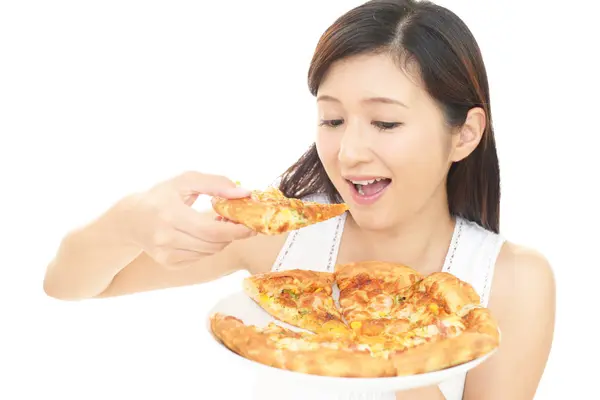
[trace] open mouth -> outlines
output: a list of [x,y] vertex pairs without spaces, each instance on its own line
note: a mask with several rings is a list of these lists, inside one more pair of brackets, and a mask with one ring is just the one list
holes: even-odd
[[351,188],[353,197],[360,203],[371,203],[378,199],[382,195],[384,191],[391,183],[391,179],[383,177],[372,177],[374,178],[360,180],[352,179],[346,179],[346,180]]

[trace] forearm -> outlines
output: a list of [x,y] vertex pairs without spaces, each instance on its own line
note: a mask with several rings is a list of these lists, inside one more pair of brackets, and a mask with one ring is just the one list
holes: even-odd
[[55,257],[48,266],[44,282],[44,290],[51,297],[68,300],[72,300],[92,297],[102,292],[119,272],[136,258],[142,252],[139,248],[126,240],[126,234],[123,230],[127,225],[123,219],[127,214],[128,208],[131,204],[131,200],[127,198],[120,201],[100,217],[88,225],[70,233],[63,239]]

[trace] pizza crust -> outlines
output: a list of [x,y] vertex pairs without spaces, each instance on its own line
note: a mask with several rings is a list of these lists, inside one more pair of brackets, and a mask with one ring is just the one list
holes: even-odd
[[240,319],[218,313],[211,316],[211,328],[214,333],[229,349],[246,358],[272,367],[310,374],[337,377],[371,377],[394,376],[394,370],[391,360],[373,357],[367,350],[362,350],[350,341],[344,341],[338,337],[335,342],[327,339],[315,342],[315,348],[287,349],[277,344],[288,338],[302,337],[281,327],[282,336],[276,335],[277,340],[257,327],[245,325]]
[[420,292],[442,303],[448,313],[459,313],[466,305],[480,304],[480,298],[474,288],[470,284],[459,279],[455,276],[447,272],[436,272],[427,276],[421,280],[412,288],[406,288],[405,292]]
[[457,336],[423,344],[398,353],[392,354],[390,358],[394,366],[396,375],[401,376],[418,374],[440,370],[465,363],[483,356],[495,350],[500,345],[500,336],[496,322],[486,308],[474,308],[463,318],[468,328]]
[[395,263],[380,261],[365,261],[361,262],[356,262],[337,265],[335,269],[335,280],[340,283],[351,280],[357,276],[364,274],[375,279],[380,279],[389,282],[395,282],[400,280],[399,285],[405,287],[416,282],[423,277],[415,270],[407,266]]

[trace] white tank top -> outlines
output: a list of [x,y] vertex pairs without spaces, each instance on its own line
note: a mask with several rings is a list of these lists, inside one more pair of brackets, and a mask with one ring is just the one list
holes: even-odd
[[[482,305],[487,307],[496,260],[504,241],[503,237],[462,218],[457,218],[455,228],[442,270],[451,273],[460,279],[471,284],[480,295]],[[273,271],[296,269],[304,269],[333,272],[346,219],[346,213],[342,216],[297,230],[290,233],[272,268]],[[316,393],[311,388],[299,387],[278,387],[276,382],[266,380],[259,375],[256,382],[253,400],[294,400],[298,399],[325,400],[395,400],[395,393],[358,393],[346,394]],[[447,400],[462,400],[466,374],[462,374],[439,384],[439,388]],[[314,195],[306,200],[327,203],[326,197],[321,195]]]

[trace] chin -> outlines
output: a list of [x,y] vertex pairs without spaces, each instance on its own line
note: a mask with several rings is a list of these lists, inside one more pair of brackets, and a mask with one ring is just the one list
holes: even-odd
[[356,224],[361,229],[371,231],[386,231],[393,228],[395,219],[389,212],[382,208],[365,210],[366,209],[358,209],[350,205],[349,213]]

